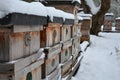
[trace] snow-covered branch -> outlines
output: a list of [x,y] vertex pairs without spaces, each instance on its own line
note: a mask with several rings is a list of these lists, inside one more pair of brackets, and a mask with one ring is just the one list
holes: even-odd
[[93,15],[97,14],[97,12],[99,12],[101,5],[101,4],[97,7],[94,2],[93,0],[85,0],[87,4],[90,8],[91,12]]
[[72,3],[77,2],[81,4],[81,0],[73,0]]

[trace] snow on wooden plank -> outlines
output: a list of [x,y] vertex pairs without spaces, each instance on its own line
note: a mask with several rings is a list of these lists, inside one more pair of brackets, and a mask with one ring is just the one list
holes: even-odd
[[84,41],[84,42],[80,44],[82,52],[84,52],[89,45],[89,42],[88,41]]

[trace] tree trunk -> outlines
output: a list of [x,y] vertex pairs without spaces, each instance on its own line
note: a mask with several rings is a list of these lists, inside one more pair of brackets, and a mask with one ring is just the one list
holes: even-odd
[[[98,35],[98,32],[100,32],[100,28],[101,26],[104,22],[104,16],[106,12],[107,12],[110,7],[110,0],[101,0],[101,5],[100,10],[97,14],[93,15],[92,20],[92,26],[90,32],[91,34]],[[86,1],[85,0],[81,0],[82,4],[82,8],[83,7],[85,13],[90,13],[90,8],[87,4],[86,6]]]

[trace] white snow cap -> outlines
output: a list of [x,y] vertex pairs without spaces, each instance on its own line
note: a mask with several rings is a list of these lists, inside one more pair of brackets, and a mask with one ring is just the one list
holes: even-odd
[[82,20],[84,19],[80,16],[78,16],[78,20]]
[[107,13],[104,15],[109,16],[111,15],[112,16],[115,14],[111,13]]
[[50,17],[51,21],[53,21],[53,17],[62,17],[65,22],[66,17],[68,19],[74,19],[74,15],[70,13],[67,13],[61,10],[57,9],[56,9],[53,7],[46,7],[48,16]]
[[81,0],[73,0],[72,3],[76,2],[75,1],[81,4]]
[[91,14],[79,13],[78,14],[79,16],[88,17],[92,17],[92,15]]
[[63,13],[63,11],[55,9],[54,7],[46,7],[47,13],[47,14],[50,18],[52,22],[53,21],[53,17],[62,17]]
[[89,6],[91,11],[93,15],[97,14],[97,13],[100,9],[101,5],[97,7],[96,8],[95,4],[93,0],[84,0],[86,1],[88,6]]
[[14,12],[18,13],[29,14],[41,16],[47,16],[47,14],[45,6],[43,5],[39,2],[32,2],[30,3],[19,0],[1,0],[0,3],[0,18],[1,18],[10,13],[14,13]]
[[116,20],[120,20],[120,17],[117,17]]
[[65,12],[64,17],[67,19],[75,19],[73,14]]
[[79,13],[77,15],[82,17],[84,19],[91,19],[92,17],[92,15],[91,14]]

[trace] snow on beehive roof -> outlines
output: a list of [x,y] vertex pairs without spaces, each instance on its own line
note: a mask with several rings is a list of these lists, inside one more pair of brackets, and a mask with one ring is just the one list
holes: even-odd
[[109,16],[111,15],[112,16],[115,14],[111,13],[107,13],[104,15]]
[[30,3],[19,0],[1,0],[0,3],[0,18],[1,18],[10,13],[16,13],[14,12],[19,13],[28,14],[42,16],[47,16],[47,14],[45,6],[43,5],[39,2],[32,2]]
[[53,7],[46,7],[48,16],[50,17],[51,21],[53,21],[53,17],[62,17],[65,22],[66,17],[68,19],[74,19],[74,15],[70,13],[67,13],[61,10],[57,9],[56,9]]
[[116,20],[120,20],[120,17],[117,17]]
[[81,4],[81,0],[73,0],[72,3],[77,2]]
[[49,16],[51,20],[52,21],[53,21],[53,17],[62,17],[65,22],[65,19],[74,19],[74,15],[70,13],[68,13],[58,9],[56,9],[53,7],[46,7],[42,4],[39,2],[33,2],[29,3],[24,1],[18,0],[3,0],[1,1],[0,2],[0,18],[3,18],[4,16],[9,14],[10,13],[19,13],[32,15],[45,16]]
[[84,19],[91,19],[92,15],[91,14],[79,13],[77,15],[82,17]]
[[62,17],[62,14],[63,12],[54,8],[55,7],[46,7],[47,13],[47,14],[50,18],[51,21],[53,21],[53,17]]

